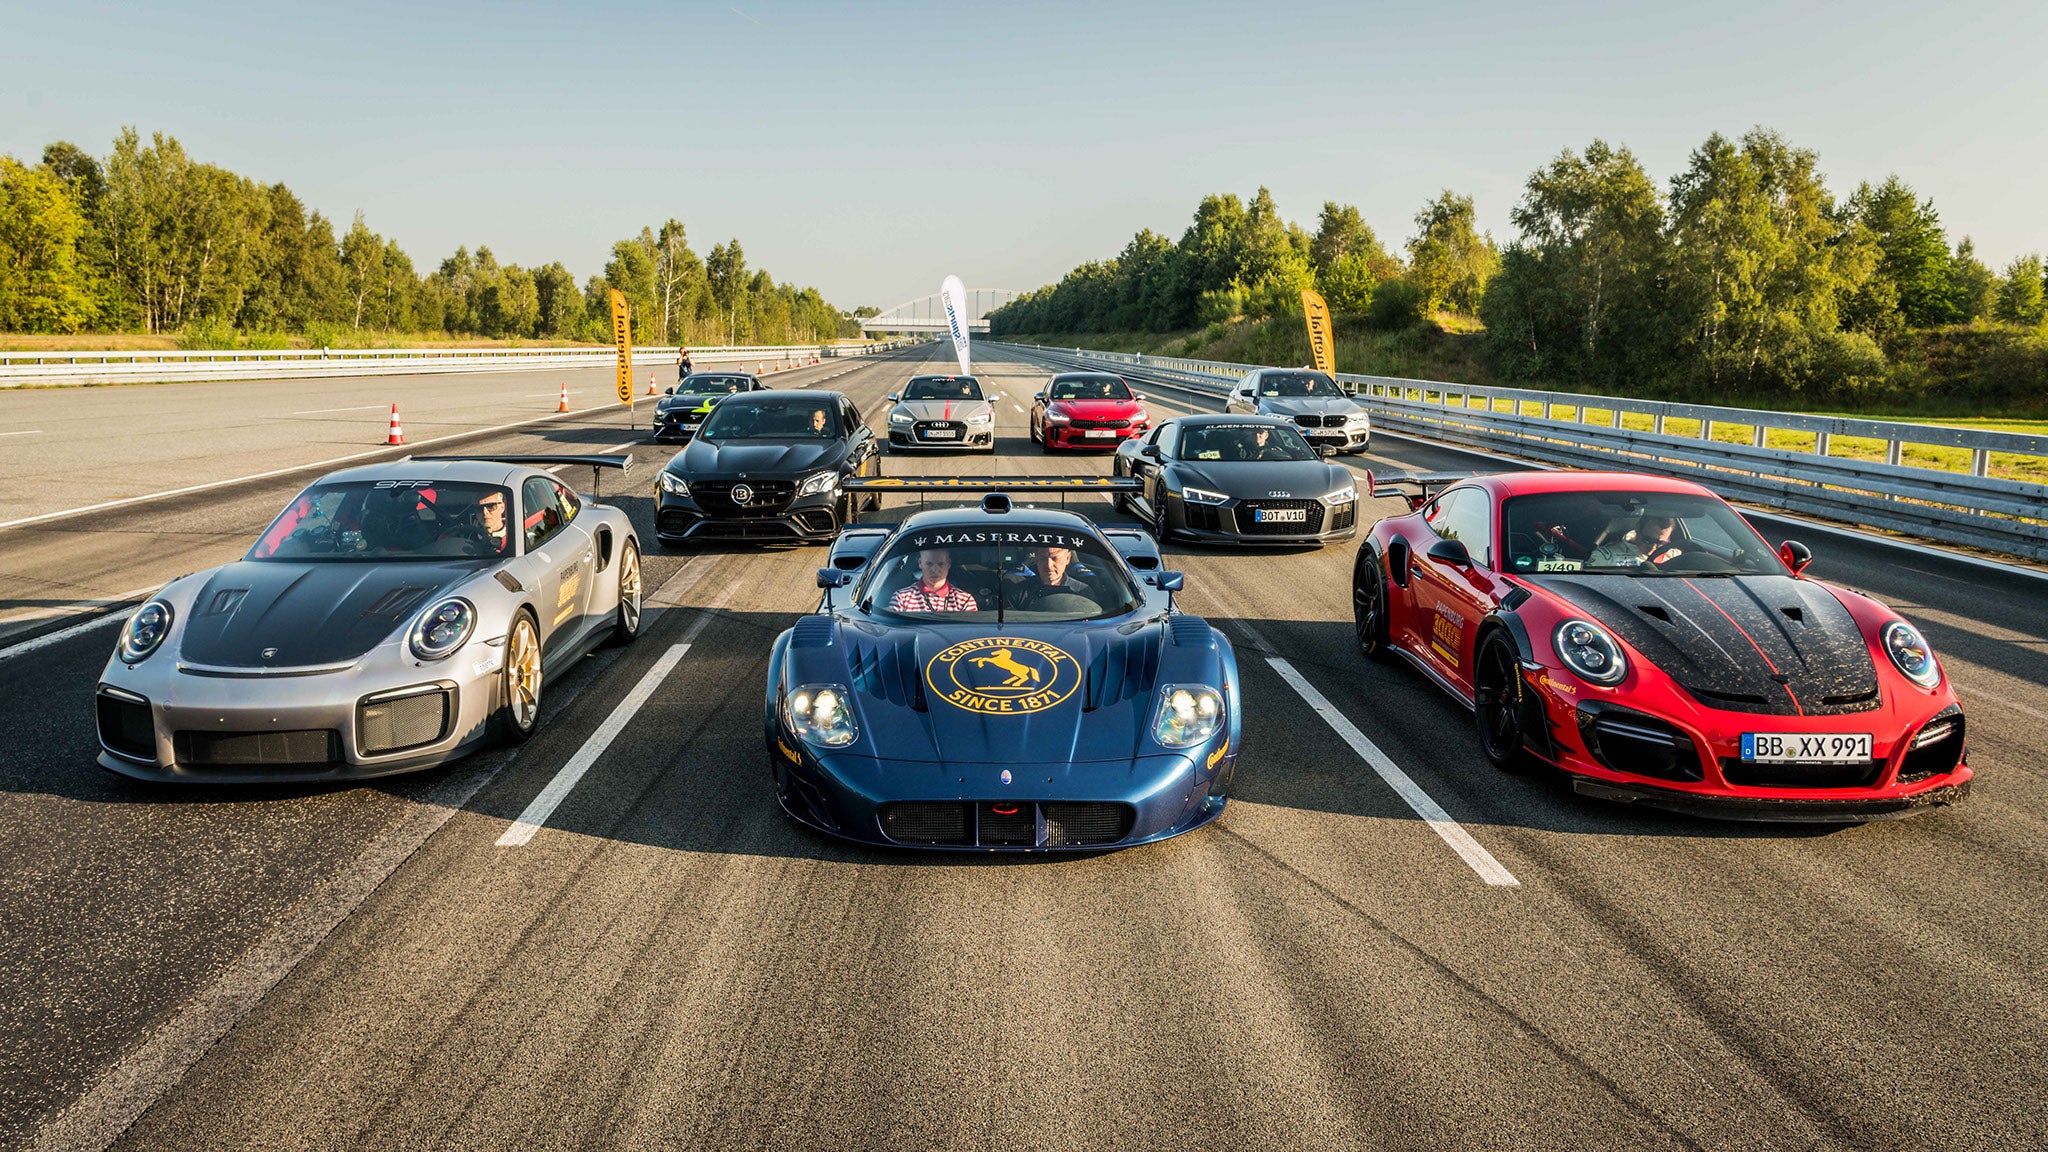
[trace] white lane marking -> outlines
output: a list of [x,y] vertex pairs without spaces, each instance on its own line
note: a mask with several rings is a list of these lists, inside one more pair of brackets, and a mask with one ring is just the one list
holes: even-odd
[[1011,406],[1015,412],[1021,415],[1024,414],[1024,409],[1020,406],[1014,403]]
[[0,432],[0,436],[13,436],[43,434],[43,430],[24,430],[20,431]]
[[[391,452],[391,445],[337,458],[289,466],[260,473],[59,511],[0,523],[0,529],[11,528],[240,484],[346,463]],[[553,420],[572,413],[552,413],[547,415],[500,425],[450,434],[409,443],[404,447],[414,449],[464,437],[486,435]]]
[[627,724],[676,666],[692,645],[683,641],[671,647],[648,671],[578,751],[558,772],[496,841],[498,847],[522,846],[528,843],[597,759],[624,730]]
[[298,416],[369,410],[376,410],[385,408],[385,404],[371,404],[358,406],[313,410],[296,411],[291,415]]
[[[100,616],[47,634],[0,649],[0,660],[4,660],[59,643],[72,637],[128,619],[129,614],[116,608]],[[138,599],[160,587],[160,583],[107,597],[102,601],[84,602],[117,604]]]
[[1519,887],[1519,881],[1335,707],[1284,658],[1269,655],[1267,662],[1384,781],[1490,886]]

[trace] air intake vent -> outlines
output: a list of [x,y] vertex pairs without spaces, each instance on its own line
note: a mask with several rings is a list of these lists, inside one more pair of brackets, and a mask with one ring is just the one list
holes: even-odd
[[1642,605],[1637,608],[1645,615],[1664,623],[1670,623],[1670,616],[1667,610],[1661,606],[1653,605]]
[[1090,711],[1150,692],[1153,686],[1157,664],[1157,647],[1146,634],[1131,638],[1120,638],[1099,650],[1090,661],[1086,670],[1086,702],[1083,710]]
[[793,625],[791,646],[797,648],[807,648],[830,647],[834,641],[835,625],[833,617],[822,614],[810,614],[802,617]]
[[1780,606],[1779,611],[1790,620],[1796,622],[1803,623],[1803,609],[1796,606]]
[[247,594],[248,589],[236,588],[218,589],[207,601],[203,608],[197,615],[203,617],[227,614],[233,612]]
[[1183,613],[1169,618],[1170,635],[1173,643],[1179,646],[1214,647],[1214,634],[1204,618]]
[[419,605],[433,589],[424,587],[401,586],[389,590],[363,611],[363,616],[397,619]]

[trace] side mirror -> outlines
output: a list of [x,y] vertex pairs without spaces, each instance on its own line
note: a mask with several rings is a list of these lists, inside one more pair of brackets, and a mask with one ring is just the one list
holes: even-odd
[[1140,450],[1140,455],[1153,460],[1159,460],[1163,459],[1163,454],[1161,449],[1155,444],[1149,444],[1144,446]]
[[1134,400],[1142,402],[1147,399],[1144,393],[1138,392],[1133,392]]
[[898,402],[900,398],[900,394],[896,393],[889,393],[885,398],[890,402]]
[[817,586],[822,589],[831,589],[843,587],[853,582],[854,572],[843,571],[833,567],[818,568],[816,575]]
[[1319,444],[1314,448],[1318,455],[1322,457],[1332,457],[1338,455],[1341,450],[1334,445],[1326,444]]
[[1455,540],[1438,540],[1427,550],[1426,555],[1433,560],[1451,567],[1466,569],[1473,567],[1473,563],[1468,550],[1462,542]]
[[1800,576],[1813,559],[1810,547],[1796,540],[1786,540],[1779,545],[1778,556],[1795,577]]
[[1183,572],[1175,570],[1160,571],[1152,581],[1155,587],[1170,593],[1177,593],[1183,590],[1185,581]]
[[987,395],[987,400],[992,403],[1001,401],[1003,398],[1001,393],[991,393]]
[[664,390],[664,395],[675,395],[675,388],[671,386]]
[[1342,385],[1344,393],[1348,396],[1357,396],[1357,385],[1345,381]]

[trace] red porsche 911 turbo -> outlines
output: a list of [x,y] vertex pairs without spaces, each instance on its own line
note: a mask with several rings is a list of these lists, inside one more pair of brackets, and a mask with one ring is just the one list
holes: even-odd
[[1897,613],[1866,595],[1802,576],[1812,553],[1794,540],[1773,551],[1744,518],[1712,492],[1691,482],[1626,473],[1526,472],[1473,477],[1444,475],[1389,477],[1374,483],[1401,492],[1412,512],[1377,521],[1357,554],[1353,581],[1356,640],[1365,656],[1398,653],[1475,712],[1482,751],[1504,770],[1540,763],[1563,769],[1581,794],[1711,816],[1788,821],[1859,821],[1897,817],[1962,799],[1968,788],[1964,716],[1955,692],[1922,634]]

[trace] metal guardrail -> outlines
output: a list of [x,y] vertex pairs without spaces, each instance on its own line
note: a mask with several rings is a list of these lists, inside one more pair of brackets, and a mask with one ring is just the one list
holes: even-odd
[[[1775,412],[1762,410],[1339,373],[1374,414],[1376,428],[1467,447],[1574,467],[1652,472],[1692,479],[1731,498],[1783,511],[1812,515],[2048,561],[2048,485],[1987,475],[1992,452],[2048,459],[2048,436],[1930,424]],[[1220,403],[1238,377],[1261,366],[1158,356],[1007,345],[1066,367],[1107,367]],[[1970,469],[1959,471],[1908,463],[1906,448],[1912,444],[1969,451]],[[1860,438],[1884,444],[1884,462],[1833,455],[1836,438]],[[1770,446],[1772,432],[1806,433],[1814,439],[1809,451]],[[1715,440],[1716,427],[1747,428],[1748,444]],[[1672,421],[1697,422],[1695,434],[1681,436],[1668,430]]]
[[[461,372],[609,366],[615,362],[613,349],[601,347],[572,348],[307,349],[206,351],[94,351],[0,352],[0,388],[37,384],[76,384]],[[690,347],[696,364],[777,363],[789,360],[871,354],[897,347],[902,342],[873,342],[851,345]],[[644,357],[652,368],[672,367],[677,346],[644,346],[633,349],[636,360]]]

